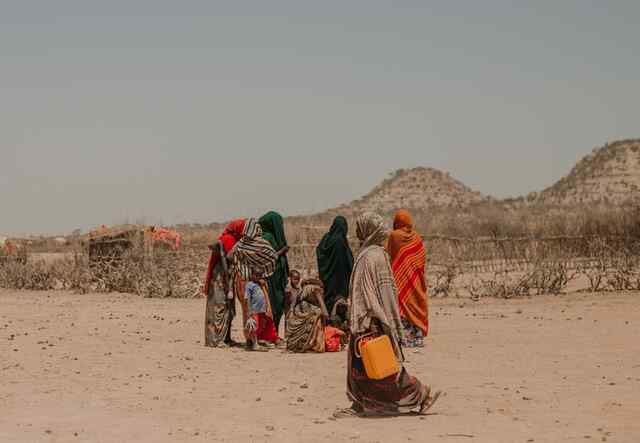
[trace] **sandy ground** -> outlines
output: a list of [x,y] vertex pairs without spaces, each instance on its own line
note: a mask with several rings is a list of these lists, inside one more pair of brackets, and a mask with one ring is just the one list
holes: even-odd
[[426,349],[408,353],[407,369],[424,381],[447,392],[427,417],[331,420],[335,408],[348,406],[345,394],[346,353],[315,355],[291,355],[278,351],[263,353],[205,348],[202,344],[204,302],[200,300],[154,300],[125,295],[78,295],[59,292],[38,293],[0,291],[0,442],[41,442],[283,441],[378,442],[408,441],[479,442],[640,442],[640,294],[572,295],[505,301],[462,302],[454,300],[432,300],[432,333]]

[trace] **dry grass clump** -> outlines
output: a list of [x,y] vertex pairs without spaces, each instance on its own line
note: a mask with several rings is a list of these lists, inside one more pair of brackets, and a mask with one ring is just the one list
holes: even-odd
[[200,296],[202,281],[206,266],[207,254],[192,249],[179,252],[165,251],[156,251],[151,255],[140,249],[133,249],[117,259],[89,263],[88,255],[80,253],[48,263],[43,261],[29,262],[22,264],[15,262],[8,262],[0,266],[0,287],[14,289],[37,290],[72,290],[80,293],[93,292],[121,292],[132,293],[147,297],[175,297],[186,298]]
[[[455,241],[456,248],[450,248],[450,253],[444,264],[431,263],[427,270],[431,284],[431,296],[441,296],[468,294],[471,298],[492,297],[507,298],[545,294],[559,294],[566,291],[574,282],[578,289],[593,292],[607,291],[640,290],[640,238],[615,236],[597,237],[556,237],[537,239],[506,239],[479,241]],[[477,260],[483,254],[487,256],[485,260]]]
[[39,290],[51,290],[62,289],[77,290],[85,293],[89,280],[88,267],[85,260],[78,256],[71,258],[65,257],[50,265],[43,260],[32,262],[8,261],[0,265],[0,287],[12,289]]
[[[640,290],[640,210],[634,206],[611,208],[602,207],[565,209],[549,207],[511,208],[493,203],[478,205],[464,212],[445,209],[429,214],[413,211],[417,229],[424,234],[428,260],[427,273],[431,296],[444,296],[495,297],[506,298],[544,294],[558,294],[575,287],[595,292],[613,290]],[[287,235],[296,242],[290,254],[290,261],[303,270],[315,270],[315,246],[330,224],[332,215],[322,219],[325,225],[314,224],[313,217],[297,217],[289,222]],[[357,241],[351,237],[352,248],[357,252]],[[391,221],[392,214],[386,214]]]
[[[637,207],[559,209],[551,207],[509,207],[492,203],[473,206],[466,211],[446,209],[430,212],[412,211],[418,231],[424,233],[428,259],[427,274],[431,296],[486,297],[506,298],[565,292],[579,283],[582,289],[596,292],[601,291],[640,290],[640,211]],[[81,243],[68,245],[64,258],[49,264],[42,262],[19,263],[14,260],[0,260],[0,287],[22,289],[64,289],[82,292],[129,292],[148,297],[199,297],[209,254],[206,245],[214,240],[225,225],[200,225],[181,228],[186,232],[183,248],[178,252],[142,247],[132,249],[112,260],[89,261]],[[320,216],[296,217],[286,219],[287,238],[291,247],[289,259],[292,268],[297,268],[306,276],[317,275],[315,247],[329,228],[335,213]],[[351,236],[352,249],[357,253],[357,241]],[[354,220],[350,219],[352,236]],[[392,214],[387,214],[390,225]]]

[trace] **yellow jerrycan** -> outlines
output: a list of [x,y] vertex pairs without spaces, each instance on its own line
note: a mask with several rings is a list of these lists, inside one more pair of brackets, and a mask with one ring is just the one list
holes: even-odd
[[357,344],[357,351],[356,355],[361,358],[368,378],[375,380],[381,380],[396,374],[400,372],[400,366],[397,360],[390,338],[386,335],[382,335],[377,337],[368,336],[364,336],[360,338]]

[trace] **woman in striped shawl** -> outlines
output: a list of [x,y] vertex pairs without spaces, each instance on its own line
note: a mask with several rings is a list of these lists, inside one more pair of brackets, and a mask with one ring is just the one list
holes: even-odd
[[[242,309],[243,323],[243,327],[245,339],[249,339],[250,335],[248,331],[244,327],[247,323],[248,317],[248,307],[245,298],[245,291],[246,283],[250,280],[254,270],[258,271],[266,278],[272,275],[276,269],[276,263],[279,257],[286,253],[286,248],[276,251],[267,240],[262,237],[262,229],[257,219],[251,218],[246,220],[242,238],[233,248],[230,255],[235,265],[235,275],[233,287],[235,296],[240,302]],[[269,307],[269,313],[271,313],[271,307]]]

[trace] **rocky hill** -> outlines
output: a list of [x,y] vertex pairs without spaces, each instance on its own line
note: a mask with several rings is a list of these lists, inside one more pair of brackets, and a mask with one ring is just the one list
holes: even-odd
[[401,207],[421,211],[436,208],[448,207],[463,208],[469,205],[487,200],[481,193],[474,191],[448,174],[432,168],[419,167],[419,168],[398,170],[363,197],[348,204],[342,206],[337,210],[344,211],[360,211],[370,210],[385,214],[392,212]]
[[640,139],[618,141],[606,144],[602,147],[594,149],[591,154],[579,161],[569,174],[550,187],[538,193],[532,193],[526,198],[527,202],[545,205],[572,206],[586,204],[618,205],[628,203],[640,203]]

